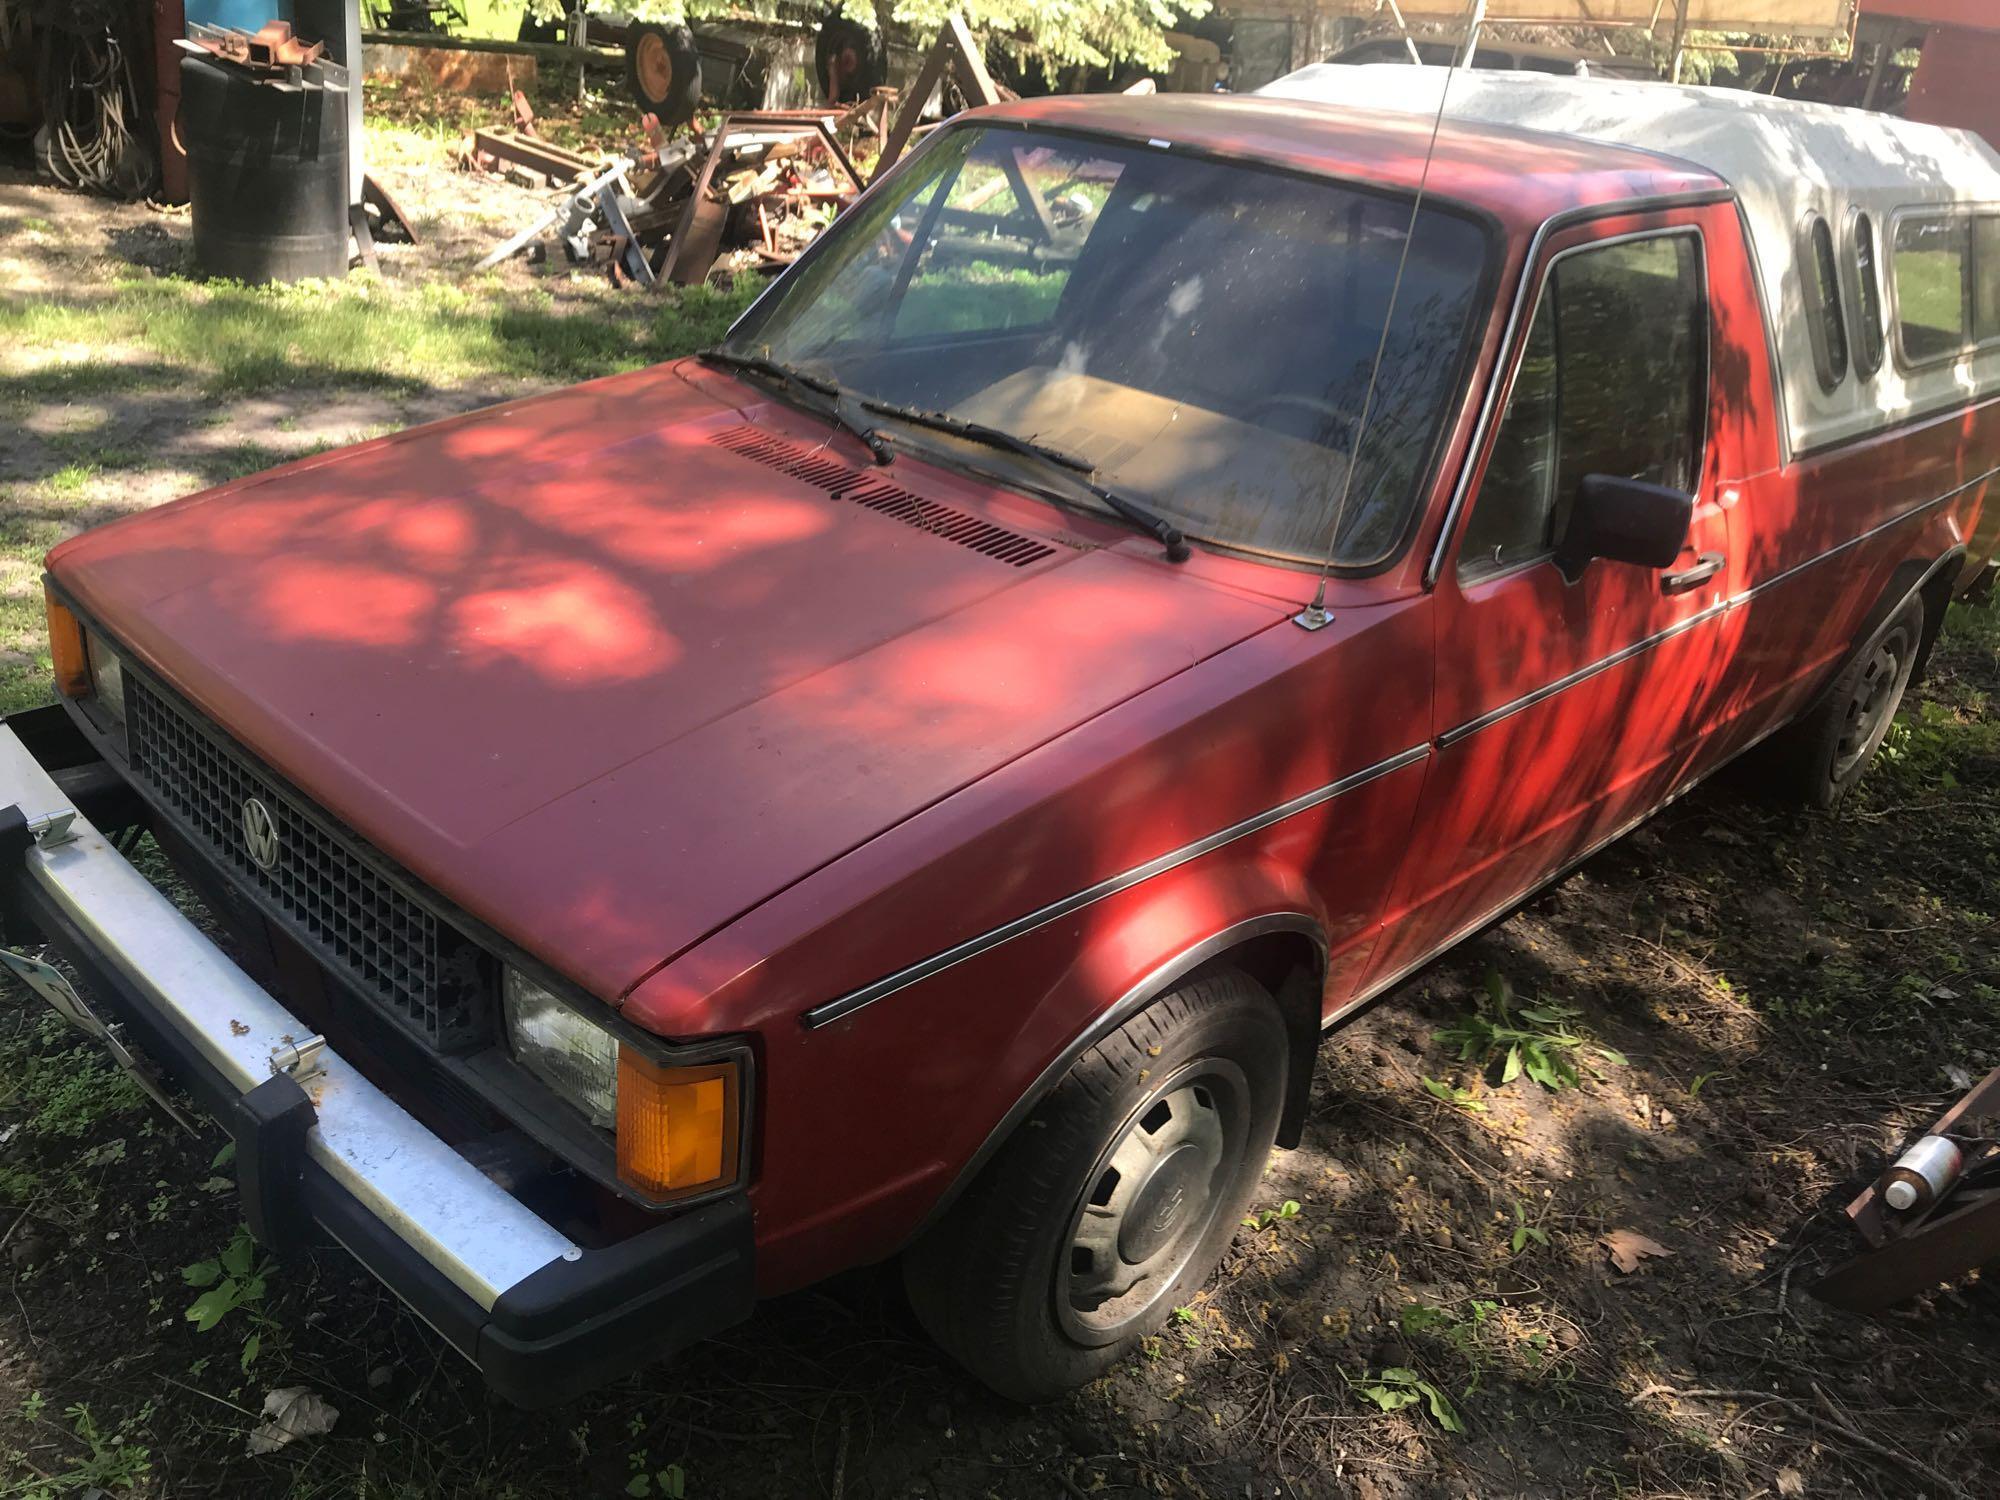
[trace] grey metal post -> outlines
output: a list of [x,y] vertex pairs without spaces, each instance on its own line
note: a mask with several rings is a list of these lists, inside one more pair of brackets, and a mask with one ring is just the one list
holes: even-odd
[[343,6],[342,46],[344,55],[339,59],[349,72],[347,97],[349,189],[350,206],[362,203],[365,169],[365,135],[363,125],[363,46],[361,40],[361,0],[346,0]]
[[345,95],[349,206],[360,204],[365,171],[362,85],[361,0],[296,0],[294,26],[298,35],[306,40],[324,42],[327,56],[347,70],[349,79]]
[[1486,8],[1487,0],[1473,0],[1464,48],[1459,61],[1461,67],[1469,68],[1473,66]]

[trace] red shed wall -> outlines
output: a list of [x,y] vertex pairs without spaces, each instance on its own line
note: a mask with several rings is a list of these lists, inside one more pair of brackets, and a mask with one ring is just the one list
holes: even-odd
[[1865,15],[1891,17],[1915,22],[2000,30],[2000,13],[1996,13],[1992,0],[1865,0],[1860,9]]
[[[2000,74],[2000,30],[1955,26],[1935,26],[1925,46],[1904,113],[1913,120],[1974,130],[1988,142],[2000,148],[2000,92],[1994,85]],[[1925,5],[1946,9],[1946,0],[1924,0]],[[1978,0],[1983,7],[1992,0]],[[1969,12],[1972,0],[1965,0]]]

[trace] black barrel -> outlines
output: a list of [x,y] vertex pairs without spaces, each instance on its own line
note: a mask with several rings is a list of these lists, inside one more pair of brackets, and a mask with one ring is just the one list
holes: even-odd
[[187,154],[195,260],[203,273],[255,283],[344,276],[350,259],[344,98],[310,82],[286,89],[265,76],[192,55],[183,59],[179,130]]

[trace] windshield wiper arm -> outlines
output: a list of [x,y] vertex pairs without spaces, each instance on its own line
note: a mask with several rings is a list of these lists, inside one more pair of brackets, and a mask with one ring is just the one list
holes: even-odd
[[697,355],[705,362],[738,372],[761,374],[788,388],[801,388],[827,398],[825,404],[814,404],[812,410],[862,442],[877,465],[888,465],[895,457],[894,450],[873,425],[857,414],[855,398],[843,391],[836,382],[762,355],[747,355],[712,347]]
[[1086,476],[1094,472],[1096,466],[1088,460],[1053,445],[1022,437],[1009,431],[940,411],[921,409],[865,397],[861,403],[866,409],[987,445],[1006,449],[1022,455],[1047,461]]
[[1024,437],[1003,429],[942,412],[919,409],[867,398],[859,402],[865,409],[1037,460],[1068,471],[1068,477],[1123,519],[1161,541],[1170,562],[1185,562],[1192,553],[1185,537],[1171,522],[1094,480],[1097,465],[1086,459],[1055,446]]

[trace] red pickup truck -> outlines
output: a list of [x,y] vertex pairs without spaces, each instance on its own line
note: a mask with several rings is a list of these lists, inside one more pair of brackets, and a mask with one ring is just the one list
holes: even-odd
[[[1378,99],[1061,97],[960,116],[869,192],[708,353],[300,461],[87,533],[49,555],[49,618],[60,703],[0,727],[0,913],[20,976],[73,1016],[139,1045],[228,1125],[252,1227],[274,1243],[329,1232],[517,1401],[555,1402],[745,1317],[755,1298],[901,1254],[919,1313],[947,1349],[1002,1393],[1036,1399],[1103,1371],[1211,1271],[1254,1193],[1269,1147],[1298,1138],[1315,1051],[1329,1029],[1758,741],[1776,783],[1824,805],[1861,774],[1944,613],[1995,550],[2000,426],[2000,209],[2000,160],[1969,136],[1831,111],[1597,81],[1460,76],[1434,147],[1415,69],[1333,69]],[[151,837],[207,905],[220,947],[126,861]]]

